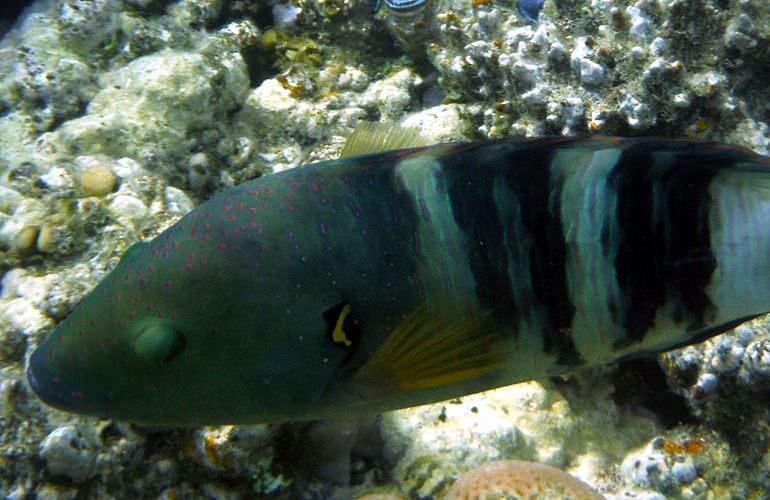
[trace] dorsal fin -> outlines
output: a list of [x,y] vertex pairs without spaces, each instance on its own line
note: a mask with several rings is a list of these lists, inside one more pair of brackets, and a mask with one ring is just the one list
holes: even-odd
[[507,333],[493,321],[491,313],[471,315],[446,312],[458,309],[428,307],[423,305],[407,316],[385,342],[353,376],[353,383],[359,390],[375,397],[380,397],[393,391],[401,393],[446,387],[502,371],[508,366],[510,353],[504,341]]
[[346,142],[340,155],[341,158],[374,153],[390,150],[423,146],[429,145],[429,141],[420,135],[420,131],[414,128],[404,127],[394,124],[387,124],[371,122],[360,122]]

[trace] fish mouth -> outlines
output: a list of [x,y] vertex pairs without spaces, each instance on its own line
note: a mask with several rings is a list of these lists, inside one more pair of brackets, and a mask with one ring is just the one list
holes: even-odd
[[68,409],[70,401],[63,397],[62,391],[54,389],[57,379],[49,371],[40,348],[37,348],[30,357],[26,373],[29,386],[39,399],[48,405],[63,409]]
[[26,376],[29,386],[39,399],[48,405],[62,410],[98,416],[99,412],[97,406],[84,398],[83,392],[74,387],[69,381],[65,382],[56,374],[50,370],[50,363],[42,349],[38,347],[30,357],[26,372]]

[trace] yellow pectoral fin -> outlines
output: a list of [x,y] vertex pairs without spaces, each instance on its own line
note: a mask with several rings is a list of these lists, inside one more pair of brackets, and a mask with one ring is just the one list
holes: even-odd
[[404,320],[381,346],[358,371],[353,378],[354,384],[377,388],[377,393],[406,392],[434,389],[459,384],[504,370],[508,363],[508,353],[503,340],[507,332],[500,328],[488,313],[475,315],[446,313],[447,309],[431,308],[420,306]]

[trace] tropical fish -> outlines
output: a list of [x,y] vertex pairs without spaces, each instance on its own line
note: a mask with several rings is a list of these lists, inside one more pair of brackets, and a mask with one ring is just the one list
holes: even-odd
[[96,287],[34,352],[27,367],[29,384],[45,403],[70,411],[149,424],[189,425],[270,422],[368,414],[443,400],[500,386],[567,373],[584,367],[693,344],[770,310],[770,173],[770,159],[742,149],[716,143],[648,138],[591,137],[490,140],[401,149],[322,162],[263,177],[219,193],[151,241],[131,246],[115,269]]
[[518,12],[520,16],[529,22],[537,22],[545,0],[518,0],[516,6]]

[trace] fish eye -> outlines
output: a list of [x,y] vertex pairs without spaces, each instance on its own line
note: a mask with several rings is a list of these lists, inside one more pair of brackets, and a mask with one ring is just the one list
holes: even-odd
[[141,358],[149,362],[156,364],[166,363],[177,357],[184,349],[186,345],[185,336],[167,324],[159,323],[149,323],[139,334],[134,341],[133,346],[134,352]]

